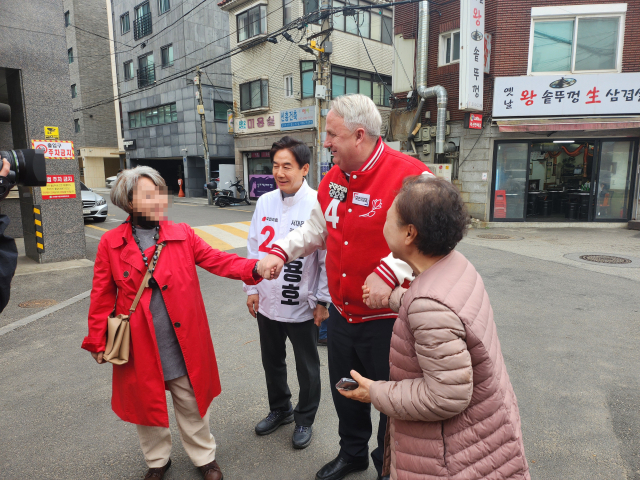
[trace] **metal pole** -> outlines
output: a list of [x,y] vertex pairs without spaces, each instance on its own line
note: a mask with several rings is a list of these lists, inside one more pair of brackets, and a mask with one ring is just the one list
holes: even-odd
[[[321,179],[322,148],[321,127],[321,115],[322,101],[316,97],[317,133],[317,183],[319,187]],[[317,70],[318,80],[320,84],[324,84],[323,72],[326,72],[329,76],[331,73],[329,55],[318,51],[318,66]],[[330,32],[324,35],[319,46],[324,47],[325,41],[329,40],[332,21],[332,16],[328,15],[322,19],[321,31],[328,31]],[[330,8],[330,4],[329,0],[321,0],[320,10],[323,14]],[[324,68],[323,62],[326,62],[326,68]],[[331,82],[328,82],[328,86],[330,86]]]
[[[196,81],[198,92],[198,109],[200,113],[203,142],[205,158],[205,184],[209,183],[210,179],[210,162],[208,142],[207,138],[205,114],[204,111],[203,96],[201,84],[201,71],[198,65],[196,68]],[[207,189],[207,198],[209,206],[213,204],[211,190]]]

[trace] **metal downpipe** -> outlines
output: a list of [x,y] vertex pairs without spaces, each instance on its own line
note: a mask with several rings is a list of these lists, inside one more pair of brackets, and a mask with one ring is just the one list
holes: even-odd
[[418,34],[417,57],[416,73],[417,93],[424,99],[436,97],[437,105],[436,143],[435,154],[443,154],[446,152],[455,150],[455,146],[445,145],[446,127],[446,116],[448,97],[446,89],[442,86],[427,87],[428,42],[429,26],[429,1],[423,1],[419,3],[418,26]]

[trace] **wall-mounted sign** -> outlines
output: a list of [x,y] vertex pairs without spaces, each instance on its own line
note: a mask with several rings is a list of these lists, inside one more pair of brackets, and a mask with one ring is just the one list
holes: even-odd
[[133,139],[129,140],[123,140],[123,145],[125,150],[129,150],[129,151],[138,149],[137,148],[136,139]]
[[640,73],[620,73],[616,74],[551,75],[537,76],[499,77],[495,79],[492,117],[508,117],[594,115],[619,114],[640,114]]
[[71,160],[75,159],[73,142],[69,141],[61,141],[39,140],[32,140],[32,149],[39,150],[44,153],[45,159],[62,159]]
[[488,33],[485,33],[484,38],[484,73],[489,74],[490,72],[491,51],[492,47],[492,35]]
[[43,200],[76,198],[76,187],[74,177],[74,175],[47,175],[47,185],[43,187],[40,187],[41,195]]
[[50,140],[58,140],[59,138],[59,128],[57,127],[49,126],[45,126],[44,129],[45,139]]
[[274,112],[257,116],[238,118],[235,121],[235,131],[239,134],[245,134],[258,133],[270,131],[276,131],[280,130],[280,116],[278,112]]
[[475,113],[466,113],[465,116],[464,128],[471,129],[482,129],[483,115]]
[[307,107],[303,107],[294,109],[284,110],[280,112],[280,123],[282,131],[310,128],[315,128],[316,124],[316,113],[315,106],[311,106]]
[[234,111],[230,109],[228,110],[227,111],[227,119],[228,129],[228,133],[234,133]]
[[484,0],[461,0],[460,12],[461,16],[460,23],[460,56],[459,79],[459,109],[469,111],[483,111],[483,106],[484,65],[485,55],[484,28],[484,17],[485,13]]

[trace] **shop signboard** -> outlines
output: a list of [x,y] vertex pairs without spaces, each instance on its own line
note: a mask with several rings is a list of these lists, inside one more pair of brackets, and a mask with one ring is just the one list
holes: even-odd
[[640,73],[616,73],[612,74],[584,74],[505,77],[496,77],[494,91],[493,110],[492,114],[494,118],[507,117],[558,116],[610,115],[623,114],[640,114]]
[[71,160],[75,159],[73,141],[61,141],[39,140],[32,140],[32,148],[43,152],[45,159],[58,159]]
[[47,175],[47,186],[40,187],[41,195],[43,200],[58,199],[65,199],[76,198],[76,186],[74,178],[74,175]]
[[249,134],[280,130],[280,116],[278,111],[256,116],[239,118],[235,118],[235,130],[237,134]]
[[251,198],[257,198],[267,193],[276,189],[275,181],[273,175],[249,175],[249,193]]
[[483,115],[481,114],[469,113],[465,113],[465,119],[464,128],[471,129],[482,129],[483,127],[482,122],[483,124]]
[[282,110],[280,113],[280,130],[284,131],[308,128],[315,128],[316,124],[316,113],[315,106],[310,106],[308,107],[304,107],[286,110]]
[[484,0],[461,0],[460,9],[460,56],[459,79],[459,109],[465,111],[483,111],[483,94],[485,59],[485,43],[484,39],[485,13]]

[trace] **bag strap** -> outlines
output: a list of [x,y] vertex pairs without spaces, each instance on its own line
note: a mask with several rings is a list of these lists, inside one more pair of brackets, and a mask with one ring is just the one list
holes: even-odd
[[148,287],[148,283],[152,276],[152,272],[154,271],[161,252],[164,246],[164,242],[158,245],[156,252],[157,256],[155,254],[151,265],[149,266],[140,286],[140,287],[130,309],[130,317],[132,316],[137,306],[145,288]]

